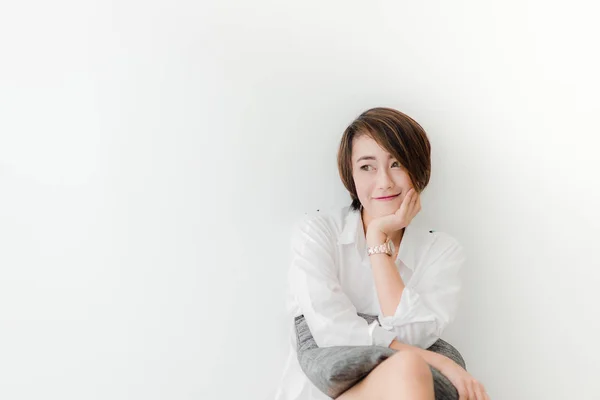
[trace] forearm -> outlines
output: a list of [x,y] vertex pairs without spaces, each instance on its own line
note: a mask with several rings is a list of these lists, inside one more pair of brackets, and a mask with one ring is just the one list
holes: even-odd
[[[399,304],[405,285],[395,264],[395,254],[391,257],[386,254],[374,254],[369,256],[371,264],[374,281],[381,309],[384,316],[393,316]],[[367,246],[371,246],[383,243],[385,236],[380,234],[367,234]]]
[[412,351],[420,355],[428,364],[441,371],[443,371],[452,360],[440,354],[427,350],[417,347],[402,343],[394,339],[389,346],[391,348],[400,351]]

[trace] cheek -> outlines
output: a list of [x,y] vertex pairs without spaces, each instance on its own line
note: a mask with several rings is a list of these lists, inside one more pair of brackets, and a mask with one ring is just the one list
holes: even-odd
[[409,176],[406,172],[402,171],[400,173],[396,175],[395,180],[399,186],[408,187],[412,186],[410,177]]
[[365,179],[356,179],[356,177],[354,181],[356,189],[356,190],[360,198],[361,197],[365,197],[369,194],[371,189],[370,185],[371,185],[369,180]]

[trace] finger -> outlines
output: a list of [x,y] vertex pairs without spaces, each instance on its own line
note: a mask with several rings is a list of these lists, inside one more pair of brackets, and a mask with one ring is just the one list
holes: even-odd
[[400,207],[396,212],[396,216],[397,215],[401,217],[404,215],[406,215],[407,208],[410,201],[410,196],[411,194],[410,189],[405,196]]
[[418,194],[414,188],[411,188],[409,192],[410,198],[408,206],[407,204],[406,216],[406,220],[410,222],[414,216],[418,213],[417,209],[418,199],[419,198]]
[[411,221],[413,212],[412,207],[414,197],[415,193],[412,187],[406,194],[400,207],[395,214],[400,218],[402,227],[406,226]]
[[408,193],[407,191],[404,197],[403,202],[406,201],[406,202],[410,202],[410,201],[412,197],[412,189],[409,189]]
[[413,207],[412,206],[413,217],[417,213],[420,206],[420,196],[415,189],[414,195],[413,193],[414,198],[412,203]]
[[465,384],[468,394],[467,398],[470,400],[476,400],[475,393],[472,383],[467,383],[466,386]]
[[418,199],[418,194],[417,194],[415,189],[413,188],[411,188],[407,196],[409,196],[409,200],[408,209],[411,213],[415,206]]
[[474,390],[476,395],[476,399],[479,400],[485,400],[485,393],[481,384],[475,384],[474,386]]

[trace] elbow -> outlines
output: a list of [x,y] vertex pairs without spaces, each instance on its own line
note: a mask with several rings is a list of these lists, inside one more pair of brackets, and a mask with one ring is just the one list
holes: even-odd
[[313,332],[313,337],[318,347],[323,348],[337,346],[367,346],[372,345],[372,336],[369,332],[369,328],[367,324],[363,324],[364,320],[356,320],[356,323],[337,324],[332,321],[328,321]]
[[394,326],[393,329],[396,335],[396,340],[409,345],[423,349],[426,349],[430,347],[440,338],[444,327],[435,319],[425,321],[416,322],[400,326]]

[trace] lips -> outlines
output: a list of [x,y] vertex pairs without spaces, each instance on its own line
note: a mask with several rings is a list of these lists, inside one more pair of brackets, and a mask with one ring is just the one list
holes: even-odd
[[390,199],[396,197],[400,195],[398,194],[395,195],[383,197],[380,197],[374,199],[381,200]]

